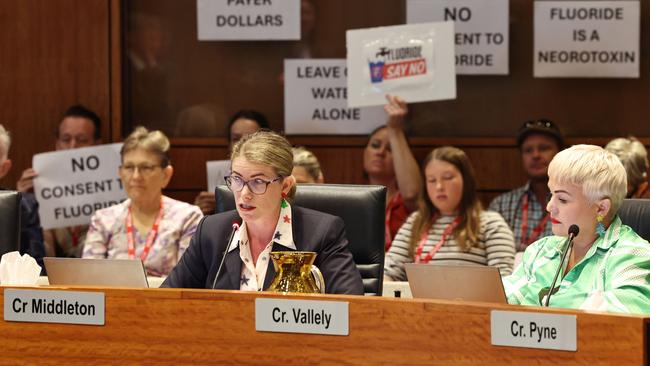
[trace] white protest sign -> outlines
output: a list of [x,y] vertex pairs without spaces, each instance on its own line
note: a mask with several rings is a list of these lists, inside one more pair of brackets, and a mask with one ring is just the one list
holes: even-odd
[[368,134],[377,127],[384,124],[387,117],[383,107],[351,108],[347,107],[347,74],[346,61],[342,59],[288,59],[284,61],[285,125],[286,134]]
[[456,98],[456,83],[454,49],[454,22],[439,22],[353,30],[346,31],[348,78],[348,107],[356,107],[382,105],[386,103],[385,95],[389,94],[398,96],[408,102],[414,102],[451,99]]
[[455,62],[457,74],[508,74],[509,70],[508,48],[509,44],[509,0],[407,0],[407,23],[419,23],[437,21],[455,21]]
[[212,40],[300,40],[300,0],[197,0],[197,15],[198,41]]
[[640,54],[639,50],[640,38],[640,1],[534,1],[534,77],[620,77],[639,78]]
[[114,205],[126,198],[118,173],[121,160],[120,151],[122,143],[113,144],[37,154],[33,158],[33,168],[39,175],[34,181],[34,189],[39,206],[39,214],[43,229],[47,229],[88,224],[92,215],[96,210]]
[[216,187],[219,185],[225,185],[224,177],[230,174],[231,169],[230,160],[218,160],[214,161],[206,161],[207,175],[207,182],[208,192],[215,192]]

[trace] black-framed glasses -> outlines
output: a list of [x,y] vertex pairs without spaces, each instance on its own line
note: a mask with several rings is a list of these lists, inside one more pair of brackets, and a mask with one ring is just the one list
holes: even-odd
[[126,175],[130,176],[134,174],[136,170],[139,171],[140,175],[144,176],[148,176],[152,174],[156,168],[162,168],[162,165],[141,164],[137,165],[131,164],[124,164],[118,168]]
[[246,181],[242,177],[234,175],[224,177],[227,187],[233,192],[240,192],[246,185],[252,193],[260,195],[266,192],[269,184],[282,180],[283,176],[279,176],[272,180],[268,181],[260,178],[256,178]]
[[524,123],[521,127],[521,129],[531,128],[535,127],[549,129],[557,129],[557,127],[553,121],[546,119],[538,119],[536,120],[532,120],[524,122]]

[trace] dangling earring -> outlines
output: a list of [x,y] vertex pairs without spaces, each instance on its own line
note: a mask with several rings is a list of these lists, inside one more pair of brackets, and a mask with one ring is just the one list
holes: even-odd
[[597,221],[596,232],[599,237],[601,237],[605,236],[606,230],[606,229],[603,223],[604,219],[604,216],[600,215],[597,215],[596,219]]
[[281,195],[282,199],[281,200],[281,208],[286,208],[288,205],[286,198],[287,194],[284,192],[282,192]]

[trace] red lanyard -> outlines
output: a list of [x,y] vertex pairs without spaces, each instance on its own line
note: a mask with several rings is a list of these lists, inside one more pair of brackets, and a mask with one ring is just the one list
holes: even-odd
[[522,199],[523,200],[522,209],[521,241],[523,249],[536,240],[544,229],[549,218],[549,214],[548,213],[539,221],[537,225],[532,231],[530,237],[527,237],[528,221],[528,215],[529,201],[528,194],[525,194]]
[[392,242],[392,238],[390,228],[390,222],[393,208],[397,203],[400,194],[398,191],[393,197],[389,203],[386,209],[385,222],[385,252],[390,248]]
[[68,228],[68,231],[71,237],[72,245],[73,248],[76,248],[78,246],[79,242],[80,227],[78,226],[76,226],[72,228]]
[[[458,216],[455,220],[446,227],[439,242],[434,246],[424,258],[422,257],[422,253],[424,245],[428,237],[428,233],[432,224],[427,225],[427,227],[423,231],[421,235],[418,247],[416,252],[415,259],[415,263],[421,263],[425,264],[429,262],[445,242],[447,238],[458,225],[461,221],[463,217]],[[431,221],[434,222],[435,218]]]
[[[160,222],[163,216],[163,202],[161,198],[160,210],[151,230],[149,232],[146,239],[145,246],[141,254],[140,259],[144,262],[158,233],[159,227]],[[127,234],[128,249],[128,253],[129,259],[135,259],[135,241],[133,223],[131,208],[129,205],[129,208],[126,220]]]

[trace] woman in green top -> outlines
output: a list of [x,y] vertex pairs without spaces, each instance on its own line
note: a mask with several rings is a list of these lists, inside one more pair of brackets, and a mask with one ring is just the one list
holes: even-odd
[[550,300],[549,306],[629,313],[650,313],[650,244],[627,226],[622,224],[617,212],[626,194],[627,182],[625,169],[616,156],[597,146],[589,145],[576,145],[557,154],[548,167],[549,180],[548,185],[552,195],[547,206],[552,222],[553,236],[540,239],[526,249],[522,262],[510,276],[503,278],[509,304],[541,305],[551,285],[556,271],[561,264],[561,253],[564,248],[569,227],[575,223],[580,229],[579,235],[574,239],[573,249],[568,255]]

